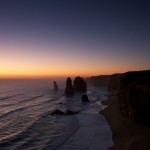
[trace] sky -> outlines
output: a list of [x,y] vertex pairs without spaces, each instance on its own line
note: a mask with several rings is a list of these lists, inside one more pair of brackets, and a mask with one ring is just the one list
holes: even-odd
[[150,2],[147,0],[1,0],[0,3],[0,78],[7,77],[49,77],[74,76],[78,75],[83,76],[91,76],[95,75],[119,73],[136,70],[146,70],[150,69]]

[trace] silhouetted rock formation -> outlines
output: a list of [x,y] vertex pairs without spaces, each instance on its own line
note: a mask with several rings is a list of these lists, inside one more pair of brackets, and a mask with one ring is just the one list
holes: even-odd
[[50,114],[53,115],[65,115],[65,112],[61,111],[57,109],[56,109]]
[[58,86],[56,82],[57,81],[52,82],[54,83],[54,91],[58,91]]
[[81,98],[83,102],[89,102],[89,100],[87,95],[83,95]]
[[87,85],[83,78],[79,77],[76,77],[74,81],[74,88],[75,92],[86,92],[87,90]]
[[61,110],[56,109],[50,114],[53,115],[73,115],[79,113],[78,111],[72,111],[68,109],[67,108],[66,112],[61,111]]
[[72,111],[68,109],[66,111],[66,115],[73,115],[79,113],[78,111]]
[[65,95],[68,96],[73,96],[74,94],[74,89],[72,85],[72,81],[70,77],[68,77],[66,82]]
[[147,126],[150,126],[150,121],[149,117],[150,111],[150,71],[137,71],[135,72],[128,72],[123,75],[121,80],[120,83],[119,97],[120,105],[120,109],[123,114]]

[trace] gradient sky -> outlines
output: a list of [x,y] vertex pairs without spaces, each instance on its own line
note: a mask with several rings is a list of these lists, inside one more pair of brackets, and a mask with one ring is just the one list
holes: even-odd
[[0,77],[36,77],[61,76],[72,76],[76,75],[87,76],[105,74],[110,74],[118,72],[125,72],[129,70],[143,70],[150,69],[150,2],[147,0],[0,0]]

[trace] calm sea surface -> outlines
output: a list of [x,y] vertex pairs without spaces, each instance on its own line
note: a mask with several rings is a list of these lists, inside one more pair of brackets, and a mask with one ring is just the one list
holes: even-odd
[[[99,101],[106,99],[108,92],[106,88],[98,88],[90,86],[88,87],[88,91],[87,93],[91,101],[88,106],[82,105],[81,98],[82,94],[77,94],[71,98],[65,98],[64,93],[65,79],[56,79],[59,87],[59,92],[54,92],[53,87],[53,79],[45,79],[25,80],[17,79],[15,80],[0,80],[0,149],[5,150],[21,150],[25,149],[34,150],[47,150],[60,149],[69,139],[72,136],[78,131],[80,126],[79,123],[79,115],[62,116],[54,115],[52,117],[51,113],[53,110],[58,109],[65,111],[69,109],[73,111],[79,111],[79,114],[95,114],[99,111],[105,107]],[[106,141],[104,144],[109,146]]]

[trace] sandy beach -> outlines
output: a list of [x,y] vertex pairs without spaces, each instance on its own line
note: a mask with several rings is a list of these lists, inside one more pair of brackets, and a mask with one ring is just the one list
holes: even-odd
[[106,109],[101,112],[106,118],[112,130],[114,144],[113,146],[108,149],[110,150],[149,150],[150,148],[150,128],[145,127],[126,117],[125,117],[120,113],[119,108],[119,102],[117,96],[113,95],[111,95],[108,100],[103,102],[103,104],[108,106]]
[[111,132],[106,120],[105,120],[104,116],[97,114],[83,114],[85,113],[77,115],[76,116],[79,120],[79,126],[77,131],[66,141],[62,147],[58,148],[58,150],[106,150],[108,149],[108,145],[113,145],[113,143],[111,137]]

